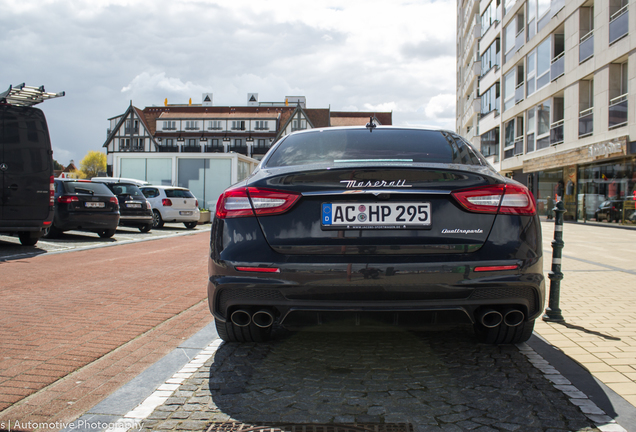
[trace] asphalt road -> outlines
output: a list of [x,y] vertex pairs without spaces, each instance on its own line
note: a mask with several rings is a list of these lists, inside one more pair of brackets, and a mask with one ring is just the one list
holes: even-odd
[[21,245],[17,236],[0,235],[0,261],[12,260],[26,258],[42,254],[100,247],[117,245],[151,239],[155,239],[183,234],[190,234],[194,232],[209,231],[211,224],[199,225],[192,230],[186,229],[182,223],[166,223],[163,228],[153,229],[149,232],[143,234],[136,228],[119,226],[113,238],[102,239],[96,233],[80,231],[69,231],[65,232],[55,239],[41,238],[35,246],[29,247]]

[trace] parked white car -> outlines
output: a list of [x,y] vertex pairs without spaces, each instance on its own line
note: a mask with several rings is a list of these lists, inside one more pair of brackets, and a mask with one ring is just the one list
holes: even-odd
[[188,189],[179,187],[167,186],[141,186],[140,189],[153,208],[153,228],[161,228],[165,222],[183,222],[186,228],[191,229],[195,227],[199,221],[200,213],[198,206],[198,200]]

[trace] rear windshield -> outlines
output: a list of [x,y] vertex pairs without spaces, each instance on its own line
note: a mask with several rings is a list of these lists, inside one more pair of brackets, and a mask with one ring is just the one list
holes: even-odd
[[67,182],[63,182],[65,189],[67,193],[89,194],[96,195],[106,195],[111,196],[113,195],[109,189],[103,184],[98,183],[80,182],[73,182],[69,181]]
[[194,198],[193,194],[188,190],[178,189],[166,189],[165,192],[167,197],[170,198]]
[[367,129],[326,130],[290,135],[278,146],[266,162],[266,167],[277,167],[320,163],[337,164],[376,162],[403,163],[450,163],[476,165],[484,165],[473,148],[458,136],[438,131],[399,129],[377,129],[371,132]]
[[114,184],[109,185],[109,187],[115,195],[129,195],[133,197],[143,198],[145,201],[145,198],[141,191],[137,186],[132,184],[127,184],[120,183]]

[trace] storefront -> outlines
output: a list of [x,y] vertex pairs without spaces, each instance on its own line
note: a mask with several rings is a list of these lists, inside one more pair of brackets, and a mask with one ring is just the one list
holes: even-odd
[[566,210],[564,220],[589,221],[608,223],[636,224],[635,204],[636,200],[636,143],[629,143],[626,136],[619,138],[544,157],[524,161],[523,173],[516,173],[515,178],[524,180],[535,196],[539,214],[548,218],[553,217],[554,202],[563,200]]

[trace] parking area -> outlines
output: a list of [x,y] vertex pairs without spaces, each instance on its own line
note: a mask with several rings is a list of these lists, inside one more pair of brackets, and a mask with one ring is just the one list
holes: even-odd
[[138,228],[119,226],[113,238],[101,238],[96,233],[80,231],[68,231],[61,234],[55,239],[41,238],[35,246],[22,246],[17,236],[0,235],[0,261],[20,259],[42,254],[123,244],[145,240],[163,238],[210,230],[210,224],[197,225],[194,229],[187,229],[183,223],[167,223],[161,228],[156,228],[142,234]]

